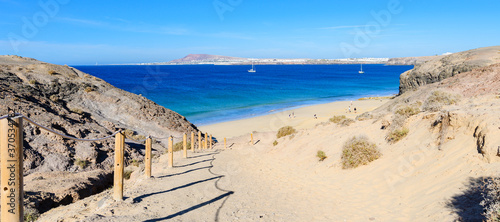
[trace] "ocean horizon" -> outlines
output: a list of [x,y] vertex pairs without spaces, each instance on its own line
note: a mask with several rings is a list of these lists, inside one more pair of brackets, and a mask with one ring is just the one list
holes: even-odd
[[184,116],[192,123],[199,126],[265,115],[294,108],[338,101],[354,100],[362,97],[377,96],[384,96],[397,94],[399,89],[399,75],[405,71],[410,70],[414,66],[389,66],[376,64],[371,65],[363,65],[364,74],[359,74],[360,65],[259,65],[255,66],[257,72],[250,74],[247,70],[251,69],[251,65],[231,65],[227,66],[215,65],[109,65],[87,66],[74,66],[75,68],[100,78],[121,89],[141,95],[155,102]]

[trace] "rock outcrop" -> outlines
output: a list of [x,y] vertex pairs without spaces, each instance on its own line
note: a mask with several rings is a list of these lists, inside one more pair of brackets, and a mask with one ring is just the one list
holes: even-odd
[[[125,129],[137,139],[149,135],[160,137],[174,136],[174,138],[182,137],[183,133],[195,132],[197,136],[198,129],[184,117],[149,100],[144,97],[121,90],[98,78],[82,72],[72,67],[56,65],[17,56],[0,56],[0,115],[8,114],[8,108],[22,114],[39,123],[63,134],[86,139],[104,137],[119,129]],[[39,202],[53,202],[51,206],[74,201],[104,189],[89,189],[93,186],[109,186],[111,171],[114,160],[114,139],[95,142],[80,142],[64,139],[25,122],[24,127],[24,168],[25,176],[36,173],[41,180],[27,180],[27,200],[35,198]],[[125,157],[126,163],[141,162],[144,157],[144,147],[126,140]],[[60,175],[74,174],[82,180],[67,180],[65,185],[54,181],[53,173]],[[157,140],[153,146],[154,154],[159,155],[165,150],[167,139],[163,141]],[[37,181],[37,186],[28,185],[32,181]],[[57,189],[58,185],[69,189]]]
[[424,56],[420,57],[405,57],[395,58],[391,58],[387,61],[386,65],[419,65],[431,60],[444,57],[445,56]]
[[417,64],[414,69],[408,71],[400,75],[400,82],[399,93],[400,95],[408,91],[416,89],[420,86],[440,81],[455,75],[473,70],[473,69],[483,67],[500,62],[500,46],[494,46],[492,47],[480,48],[463,52],[455,53],[450,55],[437,57],[421,64]]

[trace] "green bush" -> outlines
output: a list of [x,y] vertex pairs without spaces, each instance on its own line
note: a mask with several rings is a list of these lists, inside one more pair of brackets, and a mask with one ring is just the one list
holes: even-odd
[[401,129],[397,129],[390,132],[389,133],[387,136],[387,140],[388,142],[393,144],[399,141],[405,137],[409,133],[409,129],[407,128],[403,128]]
[[366,137],[363,136],[359,137],[352,137],[344,144],[341,157],[342,167],[344,169],[355,168],[361,165],[365,165],[381,157],[382,155],[375,144],[370,142]]
[[323,161],[327,158],[326,154],[322,151],[317,151],[317,155],[316,155],[319,159],[319,161]]
[[138,167],[140,162],[138,160],[134,159],[133,159],[131,163],[133,166]]
[[293,127],[289,126],[285,126],[285,127],[280,128],[277,133],[277,138],[279,138],[296,133],[296,131]]
[[279,145],[278,144],[278,142],[276,140],[273,142],[273,146]]
[[29,84],[33,85],[37,84],[37,81],[33,79],[31,80],[29,80]]
[[342,115],[338,116],[334,116],[328,120],[331,122],[336,123],[337,123],[337,124],[341,122],[342,120],[346,119],[346,116],[345,115]]

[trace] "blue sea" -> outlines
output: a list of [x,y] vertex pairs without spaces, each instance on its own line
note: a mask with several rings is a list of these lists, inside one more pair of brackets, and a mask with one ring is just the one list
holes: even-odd
[[386,96],[398,93],[399,81],[399,75],[405,71],[410,70],[414,66],[363,65],[364,74],[359,74],[360,65],[265,65],[255,66],[256,73],[246,72],[252,67],[248,65],[154,65],[150,66],[142,65],[116,65],[100,66],[74,66],[79,70],[98,77],[121,89],[142,95],[167,108],[177,112],[196,125],[202,125],[252,117],[302,106],[346,100],[350,100],[368,96]]

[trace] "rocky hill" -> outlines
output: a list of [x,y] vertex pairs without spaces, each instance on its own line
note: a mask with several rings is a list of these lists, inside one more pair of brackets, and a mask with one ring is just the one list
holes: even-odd
[[200,54],[190,54],[182,58],[170,61],[169,63],[175,63],[180,64],[187,63],[191,64],[192,63],[216,62],[221,61],[234,61],[239,62],[246,61],[249,59],[235,57],[225,56],[216,55]]
[[[71,67],[50,64],[32,59],[15,56],[0,56],[0,115],[6,115],[9,109],[23,114],[37,122],[61,133],[80,138],[97,138],[106,136],[119,129],[126,129],[129,136],[139,139],[151,135],[159,138],[168,136],[181,137],[184,132],[198,132],[197,128],[182,116],[151,101],[142,96],[130,93],[117,88],[102,80]],[[24,127],[25,137],[24,166],[27,200],[30,206],[44,211],[60,204],[69,203],[107,188],[112,182],[112,168],[114,160],[114,139],[97,142],[77,142],[64,139],[25,122]],[[127,141],[125,152],[126,163],[141,162],[144,156],[144,146]],[[158,155],[164,152],[167,140],[157,140],[153,146],[154,154]]]
[[483,67],[500,62],[500,46],[480,48],[463,52],[456,53],[445,56],[439,56],[421,64],[417,64],[415,68],[400,75],[400,81],[399,94],[402,94],[410,90],[414,90],[420,86],[440,81],[463,72],[467,72],[477,68]]

